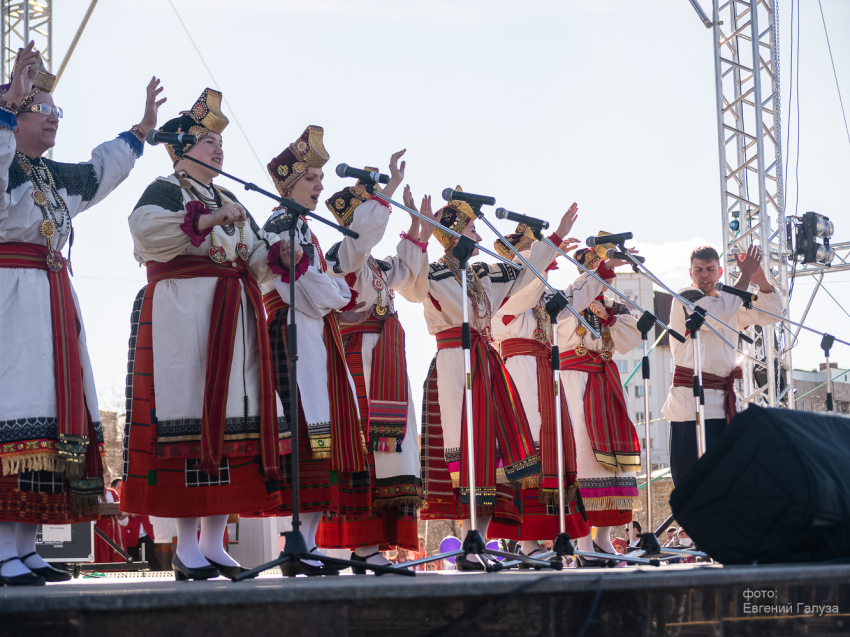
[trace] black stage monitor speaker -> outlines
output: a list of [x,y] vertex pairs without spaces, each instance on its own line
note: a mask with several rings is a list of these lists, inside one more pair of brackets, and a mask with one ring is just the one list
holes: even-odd
[[672,493],[670,501],[675,518],[694,540],[698,547],[723,564],[784,563],[850,559],[850,417],[751,406],[735,417],[717,442],[694,466]]

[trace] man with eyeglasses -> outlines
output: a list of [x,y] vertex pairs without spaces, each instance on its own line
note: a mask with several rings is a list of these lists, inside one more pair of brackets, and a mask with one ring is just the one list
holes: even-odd
[[[46,72],[32,41],[18,53],[11,84],[0,87],[0,325],[0,451],[4,470],[0,480],[0,586],[36,585],[70,579],[70,575],[49,566],[34,551],[38,524],[70,524],[98,518],[98,499],[104,491],[101,455],[103,435],[83,322],[69,276],[73,217],[104,198],[125,179],[142,153],[145,133],[156,126],[159,88],[155,78],[149,83],[143,121],[93,150],[91,160],[77,164],[58,163],[42,157],[54,145],[62,110],[53,103],[52,93],[57,78]],[[68,258],[60,252],[67,244]]]

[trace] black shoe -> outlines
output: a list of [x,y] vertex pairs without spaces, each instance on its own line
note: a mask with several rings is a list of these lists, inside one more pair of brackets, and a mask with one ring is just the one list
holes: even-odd
[[197,568],[190,568],[184,565],[176,554],[172,559],[172,567],[177,581],[192,580],[205,580],[217,577],[221,574],[217,568],[213,565]]
[[24,565],[37,575],[45,579],[45,581],[51,583],[68,581],[72,579],[72,575],[66,571],[58,569],[49,565],[39,568],[30,568],[25,563],[28,558],[37,554],[36,552],[32,552],[20,558]]
[[[282,575],[286,577],[294,577],[299,574],[310,576],[315,576],[338,575],[346,566],[325,565],[315,566],[308,564],[301,560],[295,560],[280,565]],[[308,553],[316,551],[318,547],[314,546]]]
[[[220,564],[209,558],[206,558],[211,565],[218,570],[220,574],[233,581],[237,576],[246,571],[250,570],[239,565],[231,566],[227,566]],[[259,572],[252,576],[245,579],[252,579],[258,576]]]
[[486,571],[486,567],[478,560],[471,560],[464,555],[458,555],[455,560],[457,571]]
[[[0,575],[0,585],[11,586],[43,586],[46,582],[45,578],[30,571],[16,576],[4,576]],[[13,557],[0,562],[0,568],[7,563],[16,560],[21,561],[19,557]],[[27,568],[25,563],[23,567]]]
[[[371,557],[380,554],[380,550],[369,555],[362,557],[353,552],[351,554],[349,561],[358,562],[366,564]],[[354,575],[365,575],[368,569],[365,567],[351,566]],[[386,573],[379,571],[373,571],[375,576],[385,575]],[[392,566],[391,563],[382,566]]]

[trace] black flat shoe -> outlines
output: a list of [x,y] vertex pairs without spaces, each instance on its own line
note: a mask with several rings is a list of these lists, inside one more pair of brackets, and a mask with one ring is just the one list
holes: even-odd
[[[44,581],[51,583],[68,581],[72,579],[72,575],[66,571],[61,570],[49,565],[39,568],[33,568],[27,567],[32,572],[46,580]],[[26,567],[26,561],[28,558],[37,554],[35,551],[20,558]]]
[[[206,558],[211,565],[218,570],[221,575],[233,581],[237,576],[246,571],[250,570],[239,565],[231,566],[227,566],[220,564],[209,558]],[[252,579],[258,576],[260,574],[258,573],[246,579]]]
[[[380,554],[380,550],[369,555],[362,557],[353,552],[351,554],[349,561],[358,562],[366,564],[371,557]],[[351,566],[354,575],[364,575],[368,572],[366,567],[361,567]],[[386,574],[386,573],[379,571],[373,571],[375,576],[380,576]],[[392,566],[392,562],[381,566]]]
[[287,562],[280,565],[282,575],[285,577],[294,577],[299,574],[310,576],[338,576],[340,571],[337,567],[313,566],[301,560]]
[[[0,585],[9,586],[43,586],[46,582],[45,578],[30,571],[26,573],[15,576],[4,576],[0,575]],[[16,560],[20,561],[19,557],[13,557],[0,562],[0,568],[7,563]]]
[[217,577],[221,574],[217,568],[212,565],[199,568],[190,568],[184,565],[176,554],[172,559],[172,567],[177,581],[194,580],[205,580]]
[[455,560],[457,571],[486,571],[486,567],[482,563],[477,560],[471,560],[463,555],[458,555]]

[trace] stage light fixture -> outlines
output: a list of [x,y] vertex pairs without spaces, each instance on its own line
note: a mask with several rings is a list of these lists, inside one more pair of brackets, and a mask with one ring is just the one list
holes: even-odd
[[[819,263],[825,265],[830,265],[835,255],[835,250],[829,246],[830,240],[834,233],[834,224],[825,216],[811,211],[804,213],[801,223],[797,227],[796,245],[795,256],[803,263]],[[822,243],[817,240],[822,239]]]

